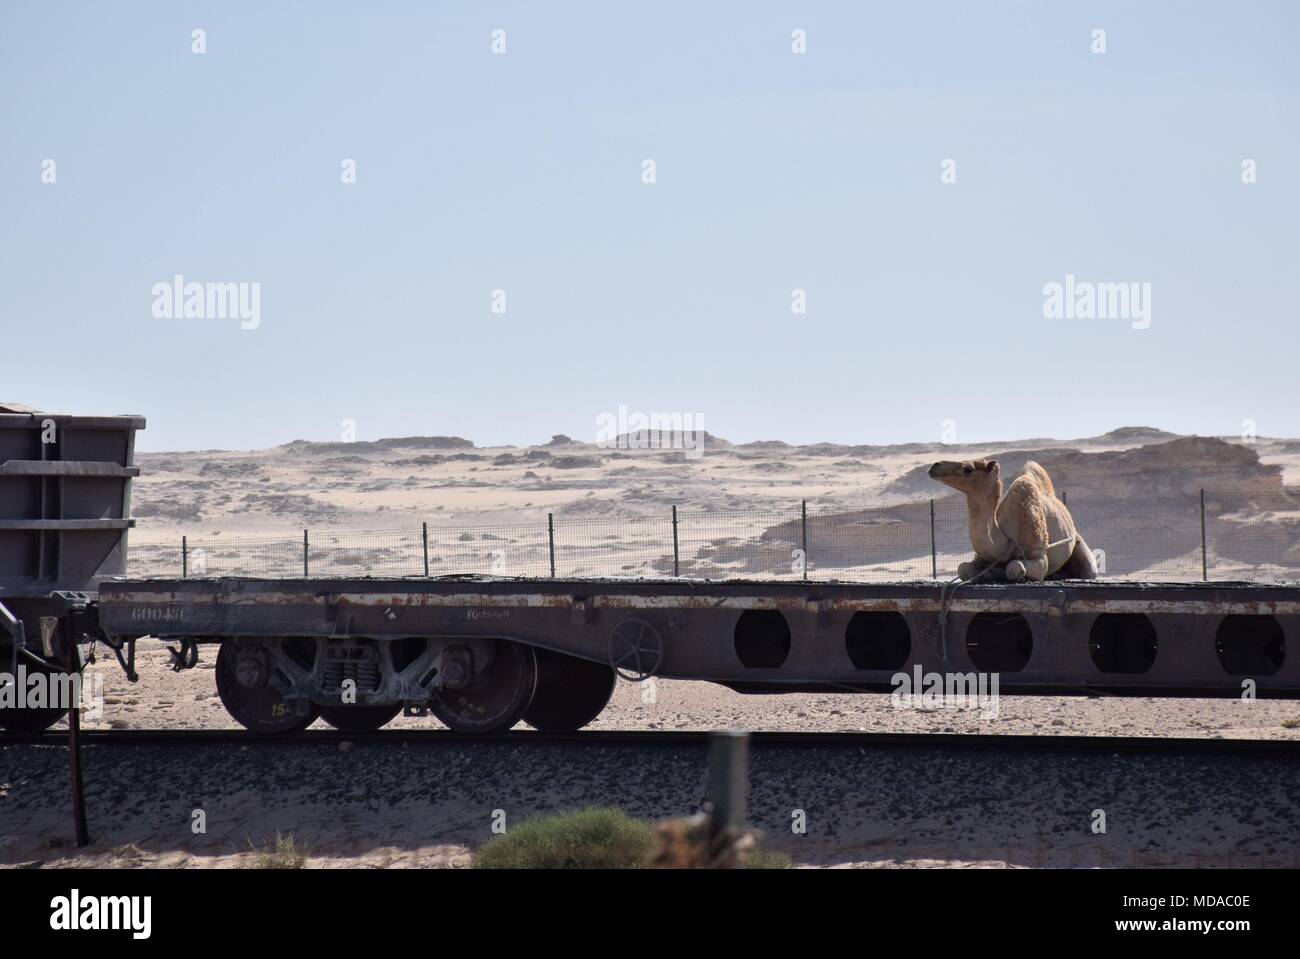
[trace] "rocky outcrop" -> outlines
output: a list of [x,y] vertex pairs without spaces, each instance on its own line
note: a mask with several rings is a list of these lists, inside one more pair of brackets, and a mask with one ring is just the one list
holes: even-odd
[[[1056,489],[1070,499],[1115,500],[1198,497],[1201,489],[1227,493],[1279,494],[1284,491],[1281,467],[1261,463],[1257,452],[1248,446],[1208,437],[1184,437],[1160,443],[1116,451],[1084,452],[1077,449],[1015,450],[994,454],[1006,475],[1018,474],[1029,460],[1037,461],[1051,473]],[[906,498],[933,494],[933,485],[928,476],[928,464],[913,469],[884,489],[885,494]]]

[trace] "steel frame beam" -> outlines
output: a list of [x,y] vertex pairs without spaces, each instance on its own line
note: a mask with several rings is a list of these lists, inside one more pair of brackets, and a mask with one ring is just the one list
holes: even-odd
[[[506,638],[598,662],[610,661],[612,629],[631,617],[651,623],[662,639],[662,653],[654,675],[716,682],[749,691],[781,691],[807,687],[890,692],[897,672],[980,673],[967,642],[971,621],[981,612],[1023,617],[1032,633],[1032,651],[1022,669],[984,669],[998,674],[1001,693],[1032,694],[1083,693],[1174,696],[1240,696],[1248,689],[1259,697],[1300,698],[1300,584],[1068,582],[975,585],[959,588],[946,606],[935,582],[872,584],[780,582],[717,582],[502,579],[454,576],[446,579],[354,579],[320,580],[246,579],[105,581],[100,590],[98,619],[110,637],[192,637],[205,642],[240,636]],[[1286,651],[1276,670],[1253,675],[1227,673],[1216,648],[1218,629],[1228,615],[1271,616],[1281,629]],[[1154,629],[1157,649],[1149,670],[1136,673],[1102,672],[1088,643],[1099,616],[1116,613],[1145,615]],[[897,669],[857,669],[846,650],[846,629],[857,612],[896,612],[907,622],[911,651]],[[790,631],[789,651],[778,667],[745,667],[737,650],[736,629],[741,614],[751,609],[780,611]]]

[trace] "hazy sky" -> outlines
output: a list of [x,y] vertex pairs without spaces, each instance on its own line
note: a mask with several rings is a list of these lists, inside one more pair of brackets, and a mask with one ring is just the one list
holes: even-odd
[[[539,442],[558,431],[591,441],[599,414],[618,410],[689,413],[724,438],[865,443],[940,439],[943,420],[954,420],[958,442],[1025,436],[1083,436],[1130,423],[1229,435],[1251,418],[1262,435],[1300,435],[1296,252],[1300,220],[1300,7],[1293,3],[515,3],[4,3],[0,5],[0,398],[66,412],[146,414],[142,449],[261,447],[298,438],[337,440],[347,418],[359,437],[455,433],[482,444]],[[157,318],[153,288],[179,274],[194,282],[260,284],[257,328],[233,318]],[[1150,284],[1149,321],[1044,317],[1045,284],[1078,282]],[[807,313],[792,313],[793,290],[806,290]],[[792,31],[806,31],[806,54],[792,53]],[[344,160],[356,161],[356,183],[342,183]],[[505,290],[506,313],[492,312],[493,290]],[[1245,159],[1255,160],[1256,183],[1242,183]],[[193,53],[194,29],[205,30],[206,53]],[[655,161],[655,183],[643,183],[643,160]],[[496,29],[505,30],[505,54],[491,50]]]

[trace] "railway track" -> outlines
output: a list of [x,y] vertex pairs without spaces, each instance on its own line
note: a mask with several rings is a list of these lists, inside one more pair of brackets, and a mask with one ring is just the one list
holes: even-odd
[[[749,736],[753,748],[838,748],[1096,754],[1134,755],[1171,754],[1225,755],[1300,759],[1300,739],[1291,740],[982,734],[758,731]],[[82,730],[82,746],[234,745],[258,748],[292,746],[337,746],[342,743],[390,745],[561,746],[594,747],[661,747],[706,746],[711,731],[586,730],[574,733],[547,733],[523,730],[477,736],[437,729],[391,729],[359,734],[317,729],[288,735],[255,735],[243,730],[225,729],[184,730],[163,729],[155,730]],[[0,733],[0,747],[12,745],[67,746],[67,732],[49,731],[38,733]]]

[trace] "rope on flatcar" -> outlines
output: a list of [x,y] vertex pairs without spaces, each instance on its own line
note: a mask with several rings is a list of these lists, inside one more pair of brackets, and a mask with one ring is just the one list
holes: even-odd
[[[941,586],[939,617],[939,652],[942,664],[947,668],[950,664],[947,647],[946,632],[948,609],[957,588],[977,582],[1000,566],[1004,566],[1015,558],[1023,561],[1027,558],[1024,547],[1016,542],[1003,531],[994,519],[992,523],[993,528],[1009,542],[1009,548],[1006,554],[998,561],[990,563],[974,575],[964,580],[959,575]],[[1047,544],[1044,548],[1045,553],[1074,539],[1077,534]]]

